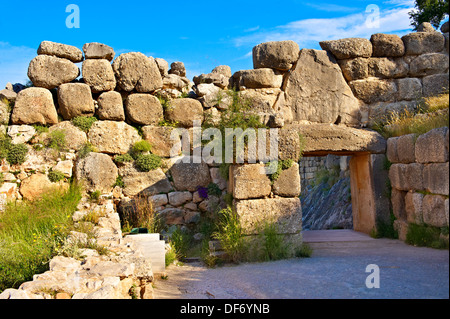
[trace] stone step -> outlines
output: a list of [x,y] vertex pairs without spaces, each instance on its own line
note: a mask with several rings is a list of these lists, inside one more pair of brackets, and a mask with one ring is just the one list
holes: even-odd
[[142,252],[143,256],[147,258],[151,261],[152,265],[152,269],[154,274],[165,274],[165,241],[161,240],[159,234],[138,234],[136,235],[127,235],[125,238],[134,242],[138,249]]

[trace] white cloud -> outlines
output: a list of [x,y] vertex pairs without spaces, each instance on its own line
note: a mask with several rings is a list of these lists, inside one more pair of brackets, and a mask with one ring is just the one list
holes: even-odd
[[15,83],[20,83],[24,84],[28,81],[27,72],[30,61],[37,55],[36,49],[31,48],[24,46],[14,46],[9,43],[5,42],[0,42],[0,90],[3,89],[8,82]]
[[[407,8],[397,7],[389,10],[380,11],[379,16],[374,16],[374,12],[367,12],[358,13],[336,18],[320,19],[308,19],[290,22],[290,23],[267,30],[234,39],[234,43],[237,47],[250,45],[253,46],[265,42],[271,41],[292,40],[296,42],[303,48],[317,48],[320,41],[346,38],[353,37],[370,38],[371,35],[377,33],[392,33],[403,34],[407,32],[411,29],[408,12],[413,8]],[[379,20],[376,28],[370,22],[374,17]]]
[[306,5],[310,7],[320,11],[331,12],[345,12],[349,13],[350,12],[354,12],[358,10],[358,8],[345,6],[333,4],[321,3],[303,3]]

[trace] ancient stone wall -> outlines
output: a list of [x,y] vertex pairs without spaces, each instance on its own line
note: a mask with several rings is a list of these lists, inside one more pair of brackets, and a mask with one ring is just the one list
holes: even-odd
[[405,240],[409,224],[428,225],[440,228],[449,226],[449,221],[449,130],[446,126],[442,128],[434,129],[418,137],[413,134],[405,135],[388,139],[387,158],[392,164],[389,170],[389,176],[392,188],[391,201],[394,214],[396,218],[394,225],[398,231],[400,239]]

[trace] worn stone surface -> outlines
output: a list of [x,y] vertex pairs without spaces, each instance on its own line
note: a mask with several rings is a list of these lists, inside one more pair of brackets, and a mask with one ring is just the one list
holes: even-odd
[[149,94],[130,94],[125,101],[125,108],[127,116],[132,122],[142,125],[157,125],[163,118],[163,109],[160,102],[156,97]]
[[157,65],[159,70],[162,77],[164,77],[168,75],[169,65],[167,61],[161,58],[155,58],[155,61]]
[[339,60],[338,63],[342,70],[344,76],[347,81],[351,81],[361,79],[367,78],[369,75],[369,58],[355,58],[353,59],[349,59]]
[[405,55],[417,55],[426,53],[441,52],[444,48],[445,41],[444,37],[441,33],[435,32],[414,32],[406,35],[401,38],[405,46]]
[[403,135],[398,138],[397,143],[397,148],[398,160],[400,163],[404,163],[406,164],[415,162],[415,145],[416,135],[414,134],[406,134],[408,135]]
[[392,163],[398,163],[399,161],[398,153],[397,148],[398,137],[392,137],[387,140],[387,146],[386,155],[388,160]]
[[265,168],[263,164],[244,164],[246,165],[233,166],[230,170],[230,178],[229,191],[233,193],[233,198],[238,199],[246,199],[261,198],[269,196],[271,192],[271,181],[265,173]]
[[60,58],[64,58],[69,60],[72,62],[77,63],[83,61],[83,55],[82,51],[77,48],[77,47],[64,44],[57,43],[49,41],[43,41],[40,45],[37,52],[40,55],[44,55],[55,56]]
[[116,86],[116,79],[111,64],[108,60],[104,59],[88,59],[83,62],[82,67],[82,71],[84,82],[91,87],[92,92],[97,93],[101,92],[114,90]]
[[109,193],[112,189],[118,175],[118,169],[110,157],[105,154],[95,153],[91,152],[84,158],[77,160],[75,167],[75,179],[83,183],[85,190],[89,192],[100,191],[104,193]]
[[325,41],[320,42],[320,45],[323,50],[329,51],[338,59],[346,59],[360,57],[372,57],[372,43],[368,39],[360,38],[347,38],[345,39]]
[[59,111],[65,120],[70,120],[75,117],[82,116],[93,116],[95,112],[95,107],[90,87],[86,84],[80,83],[68,83],[60,86],[58,90],[58,97]]
[[407,215],[405,205],[405,198],[407,193],[406,191],[402,191],[395,188],[392,188],[391,197],[391,201],[393,213],[397,220],[399,220],[406,221]]
[[329,124],[292,125],[285,126],[286,128],[295,129],[302,134],[305,141],[304,150],[305,153],[309,153],[325,151],[358,152],[385,153],[386,149],[386,140],[378,133],[374,131],[358,129],[348,127]]
[[88,134],[88,138],[91,144],[96,147],[99,152],[113,154],[126,154],[135,143],[141,140],[137,130],[124,122],[108,121],[97,121],[92,126]]
[[383,80],[375,78],[369,78],[367,79],[351,81],[349,84],[355,96],[363,101],[368,104],[379,102],[395,101],[397,91],[397,87],[395,81],[391,80]]
[[200,125],[203,121],[203,108],[200,102],[194,99],[188,98],[181,98],[179,99],[171,100],[169,109],[165,112],[166,120],[177,123],[177,125],[186,128],[193,127],[194,121],[200,121]]
[[147,172],[139,172],[131,163],[120,167],[119,169],[119,173],[123,178],[125,186],[123,190],[124,195],[129,196],[141,195],[150,196],[156,195],[162,193],[167,193],[173,190],[173,188],[170,183],[167,177],[164,173],[161,168]]
[[424,170],[424,166],[418,163],[404,164],[399,163],[397,164],[392,164],[389,171],[389,178],[391,182],[392,187],[401,190],[405,191],[414,190],[423,190],[424,182],[422,179],[422,173]]
[[18,94],[13,111],[11,115],[11,120],[12,124],[33,124],[52,125],[58,123],[58,117],[51,92],[49,90],[42,88],[28,88],[23,90]]
[[377,58],[369,58],[369,76],[381,78],[399,78],[406,77],[410,69],[409,65],[405,62],[403,58],[394,58],[381,57]]
[[122,97],[120,93],[115,91],[111,91],[109,92],[105,92],[100,95],[97,101],[98,103],[98,108],[97,113],[100,120],[125,121],[125,114]]
[[373,46],[373,57],[400,57],[404,55],[405,49],[404,44],[402,40],[398,35],[377,33],[372,35],[370,40]]
[[428,194],[424,196],[423,201],[422,207],[423,211],[423,221],[425,224],[437,227],[443,227],[448,226],[446,217],[445,212],[445,200],[444,196],[436,195],[430,195]]
[[172,192],[168,194],[168,196],[169,204],[174,206],[177,207],[181,206],[186,203],[192,200],[192,193],[188,191],[183,191],[185,192]]
[[448,73],[446,74],[438,74],[426,76],[422,78],[423,88],[423,96],[427,97],[434,96],[448,92],[449,88],[449,77]]
[[115,73],[118,85],[120,86],[122,90],[129,92],[135,90],[139,93],[147,93],[162,88],[162,79],[157,65],[153,58],[147,58],[144,54],[135,52],[125,53],[116,58],[113,64],[113,69]]
[[[152,126],[145,126],[142,128],[143,138],[146,140],[152,145],[152,153],[157,155],[161,157],[165,157],[178,156],[181,151],[181,143],[179,137],[174,141],[171,140],[172,127]],[[171,155],[171,149],[174,152]]]
[[11,108],[5,103],[0,99],[0,125],[7,125],[9,122],[11,114]]
[[301,232],[302,220],[302,212],[300,199],[296,198],[273,198],[271,199],[261,199],[243,200],[235,201],[234,205],[245,234],[258,234],[260,229],[263,227],[265,222],[273,222],[277,225],[279,234],[295,234]]
[[273,193],[280,196],[287,197],[299,197],[301,190],[300,183],[299,164],[294,162],[290,168],[282,171],[278,178],[277,178],[273,184]]
[[79,68],[69,60],[47,55],[39,55],[30,62],[28,70],[28,76],[34,85],[35,86],[50,89],[56,88],[62,84],[71,82],[77,78],[80,74]]
[[[32,201],[40,197],[44,193],[54,188],[64,187],[64,183],[62,181],[57,183],[53,183],[49,180],[45,174],[36,173],[38,174],[33,174],[29,177],[22,181],[20,188],[20,194],[26,199]],[[65,184],[67,187],[68,189],[68,184]]]
[[300,52],[299,60],[287,80],[285,89],[286,95],[286,103],[291,106],[293,112],[294,120],[307,120],[313,122],[330,123],[334,123],[340,118],[341,123],[351,124],[357,122],[359,102],[354,96],[343,76],[340,67],[332,57],[324,51],[303,49]]
[[420,193],[410,192],[408,192],[405,197],[405,209],[407,221],[410,223],[421,224],[423,223],[423,203],[424,195]]
[[447,127],[440,128],[434,129],[426,133],[419,136],[416,141],[415,148],[415,157],[418,163],[434,163],[439,162],[443,163],[449,160],[448,148],[446,146],[447,141],[446,140],[446,135],[448,131]]
[[22,144],[27,142],[36,134],[36,130],[33,126],[25,125],[9,125],[7,129],[7,133],[10,138],[11,138],[11,142],[14,144]]
[[277,88],[281,87],[283,78],[282,74],[281,74],[274,70],[269,68],[258,68],[260,69],[246,70],[238,71],[239,75],[238,75],[240,80],[239,84],[241,87],[244,86],[251,89],[266,88]]
[[253,48],[253,66],[255,69],[264,68],[270,68],[279,70],[286,71],[291,69],[293,65],[298,59],[300,49],[297,43],[293,41],[273,41],[271,42],[261,43]]
[[50,127],[49,130],[49,134],[55,131],[60,130],[64,131],[65,133],[66,144],[69,149],[72,149],[77,151],[86,144],[87,140],[87,134],[79,129],[79,128],[73,125],[71,121],[64,121]]
[[101,43],[97,43],[93,42],[94,43],[88,43],[84,44],[83,49],[84,54],[86,59],[105,59],[109,61],[111,61],[114,59],[115,53],[113,48],[107,45]]
[[444,163],[439,163],[425,164],[423,170],[423,186],[425,190],[431,193],[435,194],[439,194],[449,196],[449,162]]
[[422,83],[420,79],[418,78],[401,78],[396,81],[398,90],[397,93],[397,99],[400,100],[407,100],[409,101],[417,99],[417,97],[422,95]]
[[172,165],[170,172],[172,176],[175,188],[180,191],[184,191],[186,190],[192,192],[196,191],[199,186],[205,187],[208,186],[211,181],[211,179],[208,165],[204,162],[200,163],[193,163],[191,156],[189,163],[178,162]]
[[449,58],[447,55],[438,53],[428,53],[419,56],[413,60],[410,64],[410,70],[409,74],[414,77],[417,76],[423,76],[435,74],[444,73],[448,71],[449,65]]
[[171,67],[169,71],[167,72],[170,74],[175,74],[183,77],[186,76],[186,70],[183,62],[176,61],[178,62],[173,62],[170,67]]

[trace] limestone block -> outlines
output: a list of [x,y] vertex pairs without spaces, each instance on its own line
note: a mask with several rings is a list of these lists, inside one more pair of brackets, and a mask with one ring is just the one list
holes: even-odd
[[430,195],[428,194],[424,196],[422,208],[423,208],[423,221],[425,224],[437,227],[443,227],[447,226],[447,220],[445,210],[445,197],[438,195]]
[[420,96],[422,96],[422,84],[419,78],[403,78],[396,81],[398,90],[398,94],[397,99],[400,100],[405,100],[409,101],[417,99]]
[[73,169],[73,161],[71,160],[64,160],[66,161],[61,161],[56,165],[53,168],[54,171],[58,171],[63,173],[65,177],[69,178],[72,177]]
[[391,182],[392,187],[401,190],[405,191],[414,190],[423,190],[422,173],[424,169],[423,164],[413,163],[411,164],[395,164],[391,165],[389,172],[389,178]]
[[420,193],[410,192],[408,192],[405,197],[405,210],[407,218],[408,223],[422,224],[423,222],[423,213],[422,202],[423,204],[424,195]]
[[20,194],[26,199],[32,201],[40,197],[44,193],[51,190],[52,188],[56,188],[63,187],[68,188],[68,184],[66,184],[62,181],[56,183],[52,183],[45,174],[36,173],[38,174],[33,174],[29,177],[23,180],[20,187]]
[[162,79],[157,65],[153,58],[150,58],[141,53],[133,52],[122,54],[113,61],[113,69],[115,73],[118,85],[125,91],[130,92],[135,89],[138,93],[147,93],[162,88]]
[[398,159],[400,163],[404,163],[406,164],[415,162],[415,145],[416,135],[414,134],[409,134],[407,135],[403,135],[398,138],[397,143],[397,149]]
[[98,108],[97,113],[100,120],[125,121],[125,114],[122,97],[120,93],[115,91],[108,91],[110,92],[105,92],[100,95],[98,99]]
[[448,127],[443,127],[441,128],[437,128],[419,136],[417,139],[415,146],[415,157],[417,162],[422,163],[435,163],[439,162],[441,163],[449,161],[448,147],[446,147],[446,135],[448,131]]
[[204,162],[198,163],[194,163],[192,156],[187,163],[183,163],[181,160],[173,164],[170,170],[176,190],[181,191],[186,191],[195,192],[199,186],[203,187],[207,187],[211,181],[211,179],[208,165]]
[[136,129],[124,122],[106,121],[97,121],[92,126],[88,134],[88,139],[93,146],[96,147],[99,152],[111,154],[124,154],[128,152],[133,145],[141,139]]
[[402,40],[405,46],[405,55],[417,55],[426,53],[441,52],[444,48],[445,40],[442,34],[437,32],[413,32],[415,33],[410,33],[402,37]]
[[449,66],[449,58],[447,55],[438,53],[428,53],[419,56],[410,62],[410,66],[409,75],[414,77],[419,76],[423,76],[444,73],[448,70]]
[[278,228],[278,234],[296,234],[300,232],[302,228],[302,212],[300,199],[296,198],[272,198],[270,199],[263,199],[241,200],[235,201],[235,210],[238,215],[245,234],[250,235],[259,233],[266,222],[270,223],[274,222]]
[[287,197],[298,197],[301,191],[300,180],[299,167],[298,163],[293,163],[290,168],[282,171],[278,178],[273,184],[273,193],[280,196]]
[[173,188],[169,180],[162,170],[161,168],[147,172],[139,172],[131,163],[123,166],[119,168],[119,173],[122,177],[125,186],[123,190],[124,195],[129,196],[141,195],[150,196],[156,195],[162,193],[167,193],[173,190]]
[[299,52],[300,50],[298,44],[293,41],[273,41],[259,44],[253,48],[253,65],[255,69],[264,68],[270,68],[285,71],[290,70],[295,62],[298,60]]
[[405,49],[404,44],[402,40],[398,35],[377,33],[372,35],[370,40],[371,40],[373,47],[373,57],[401,57],[405,54]]
[[247,165],[233,166],[230,172],[230,182],[232,186],[232,194],[235,199],[243,199],[262,198],[270,195],[271,191],[271,181],[265,173],[265,168],[263,164],[245,164]]
[[181,98],[170,101],[170,106],[166,112],[165,116],[167,120],[178,123],[178,125],[182,127],[189,128],[194,126],[194,121],[199,121],[201,125],[203,121],[203,108],[200,102],[194,99],[188,98]]
[[22,144],[27,142],[36,134],[36,130],[33,126],[25,125],[9,125],[7,129],[7,133],[11,139],[12,144]]
[[443,93],[448,92],[449,88],[449,75],[448,73],[446,74],[438,74],[426,76],[422,78],[423,86],[423,96],[428,97],[432,96],[436,96]]
[[381,57],[379,58],[370,58],[368,64],[369,62],[369,76],[381,78],[399,78],[407,76],[409,71],[409,65],[405,62],[403,58],[391,58]]
[[18,94],[13,111],[11,115],[11,120],[12,124],[33,124],[52,125],[58,123],[58,117],[51,92],[49,90],[42,88],[35,88],[31,87],[23,90]]
[[55,56],[60,58],[64,58],[69,60],[72,62],[77,63],[83,61],[83,55],[82,51],[77,48],[78,47],[47,41],[43,41],[40,45],[37,52],[40,55],[44,55]]
[[398,137],[392,137],[387,140],[387,153],[386,151],[387,159],[392,163],[398,163],[399,161],[398,155],[397,148]]
[[339,121],[343,124],[354,124],[358,122],[359,107],[359,102],[353,94],[342,73],[341,69],[334,58],[326,52],[317,50],[301,49],[299,59],[295,67],[290,73],[285,85],[285,92],[286,104],[291,107],[294,121],[307,120],[312,122],[327,123],[335,123]]
[[[175,141],[171,140],[171,134],[174,128],[170,127],[154,126],[145,126],[142,128],[143,138],[146,140],[153,146],[151,152],[161,157],[165,157],[178,156],[181,152],[181,142],[179,138]],[[171,149],[174,152],[171,155]]]
[[406,220],[407,216],[405,204],[405,199],[407,192],[399,190],[395,188],[393,188],[391,194],[391,201],[392,205],[393,213],[397,220],[407,221]]
[[369,58],[355,58],[353,59],[338,60],[338,63],[342,70],[344,76],[347,81],[350,81],[367,78],[369,75]]
[[173,62],[169,71],[167,72],[170,74],[175,74],[184,77],[186,76],[186,71],[184,63],[182,62],[176,61],[178,62]]
[[382,102],[395,101],[397,92],[397,87],[395,81],[391,80],[381,80],[373,78],[368,79],[351,81],[349,84],[352,90],[356,97],[360,99],[369,104],[377,102]]
[[93,116],[95,112],[95,107],[90,87],[86,84],[80,83],[70,83],[66,84],[63,84],[59,87],[58,92],[58,97],[59,111],[65,120],[70,120],[75,117],[82,116]]
[[116,181],[118,174],[118,169],[110,157],[106,154],[94,153],[89,153],[86,157],[78,160],[75,166],[75,179],[83,183],[85,190],[89,192],[100,191],[104,193],[108,193],[112,191],[112,186]]
[[93,93],[98,93],[106,91],[111,91],[115,89],[116,85],[116,79],[111,64],[108,60],[104,59],[88,59],[83,62],[82,67],[82,72],[83,78],[86,84],[90,86]]
[[162,77],[164,77],[168,75],[169,65],[167,61],[161,58],[155,58],[155,61],[157,65],[159,70]]
[[88,43],[84,44],[83,49],[85,56],[86,59],[105,59],[109,61],[111,61],[114,59],[115,53],[112,47],[109,46],[101,43],[97,43],[93,42],[95,43]]
[[372,44],[368,39],[360,38],[348,38],[344,39],[327,41],[320,42],[320,45],[323,50],[329,51],[338,59],[344,59],[360,57],[371,57],[373,49]]
[[11,108],[0,99],[0,126],[5,125],[7,125],[9,122],[11,114]]
[[[230,81],[231,75],[230,76],[226,75],[216,72],[212,72],[208,74],[202,74],[198,76],[194,76],[193,80],[196,85],[198,85],[204,83],[208,84],[211,83],[220,88],[224,89],[228,87]],[[230,72],[231,74],[231,69],[230,68]]]
[[169,204],[176,207],[182,206],[184,204],[192,200],[192,193],[188,191],[183,191],[185,192],[172,192],[168,194]]
[[79,128],[73,125],[71,121],[64,121],[50,127],[49,132],[50,134],[55,131],[59,130],[60,131],[65,131],[66,146],[70,149],[76,150],[77,151],[86,144],[87,140],[87,134],[79,129]]
[[157,194],[159,195],[150,196],[149,198],[149,202],[150,200],[153,204],[153,207],[158,207],[163,206],[167,204],[168,204],[168,198],[166,194]]
[[144,125],[156,125],[162,120],[164,115],[162,106],[159,100],[155,96],[148,94],[138,93],[129,95],[125,101],[125,106],[126,114],[129,120],[137,124]]
[[181,225],[185,224],[184,217],[184,212],[182,209],[178,208],[167,208],[163,210],[159,212],[158,211],[158,216],[163,220],[166,225]]
[[434,194],[449,195],[449,162],[444,163],[434,163],[425,165],[423,171],[423,185],[425,190],[429,192]]
[[281,88],[283,78],[282,74],[269,68],[259,68],[261,69],[245,70],[239,71],[237,76],[238,76],[240,80],[239,85],[240,87],[244,86],[247,88],[255,89],[262,88]]
[[76,79],[80,74],[79,68],[69,60],[47,55],[39,55],[30,62],[28,70],[28,76],[34,85],[34,86],[49,89],[55,88],[65,83],[69,83]]

